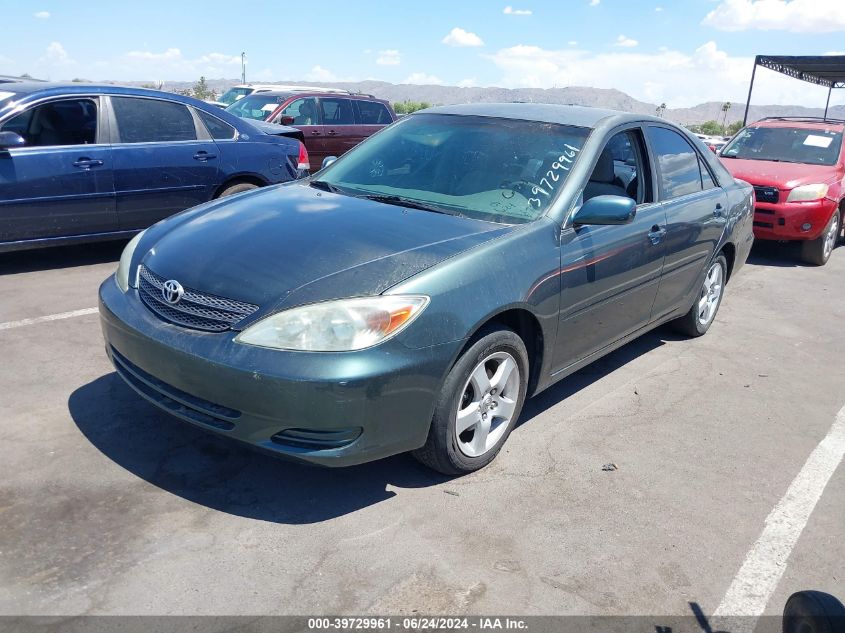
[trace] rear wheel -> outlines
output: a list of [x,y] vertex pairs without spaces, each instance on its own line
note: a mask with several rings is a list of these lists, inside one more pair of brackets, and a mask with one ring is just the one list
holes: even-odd
[[242,182],[230,185],[220,192],[217,198],[225,197],[239,193],[252,190],[258,188],[258,186],[252,183]]
[[837,209],[832,215],[821,236],[814,240],[807,241],[802,243],[802,259],[808,263],[820,266],[827,263],[839,238],[840,228],[840,211]]
[[845,607],[833,596],[819,591],[808,590],[795,593],[787,601],[783,611],[782,628],[783,633],[841,633],[845,627]]
[[444,474],[453,475],[465,474],[482,468],[494,459],[509,435],[520,413],[526,395],[529,363],[526,348],[521,338],[509,328],[486,331],[457,361],[447,377],[436,406],[426,444],[414,452],[414,456],[424,464]]
[[696,300],[687,314],[673,322],[674,327],[682,333],[692,337],[698,337],[706,333],[714,320],[724,294],[724,290],[727,277],[727,260],[723,254],[719,253],[708,269]]

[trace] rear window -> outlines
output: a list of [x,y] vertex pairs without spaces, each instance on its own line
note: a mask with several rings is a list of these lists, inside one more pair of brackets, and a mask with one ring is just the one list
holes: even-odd
[[228,140],[234,138],[236,130],[233,127],[217,118],[201,110],[196,110],[212,138],[216,140]]
[[154,99],[126,97],[112,97],[111,101],[117,123],[119,142],[124,143],[169,142],[196,140],[196,130],[193,118],[186,105],[172,102]]
[[823,165],[835,165],[839,156],[842,140],[842,132],[833,130],[784,127],[748,127],[740,132],[721,152],[721,157],[743,159]]

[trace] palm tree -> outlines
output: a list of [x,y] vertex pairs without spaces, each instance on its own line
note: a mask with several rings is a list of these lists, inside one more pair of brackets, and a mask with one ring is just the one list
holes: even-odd
[[726,119],[728,112],[731,107],[732,104],[730,102],[726,102],[722,105],[723,119],[722,125],[723,133],[724,133],[726,121]]

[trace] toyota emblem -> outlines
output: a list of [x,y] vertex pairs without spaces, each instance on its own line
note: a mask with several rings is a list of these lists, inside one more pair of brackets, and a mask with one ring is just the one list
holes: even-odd
[[168,280],[163,285],[161,292],[163,299],[170,304],[177,304],[181,299],[184,294],[184,288],[177,280]]

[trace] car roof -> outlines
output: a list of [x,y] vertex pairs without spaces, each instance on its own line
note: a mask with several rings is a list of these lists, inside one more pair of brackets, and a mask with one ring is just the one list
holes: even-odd
[[796,128],[801,129],[837,129],[841,132],[845,126],[845,121],[834,119],[787,117],[773,117],[759,120],[748,125],[748,127]]
[[666,120],[651,116],[628,113],[614,110],[574,105],[544,104],[531,103],[479,103],[470,104],[439,106],[419,111],[417,113],[426,113],[492,117],[535,121],[547,123],[593,128],[603,125],[614,125],[627,122],[640,121],[649,121],[667,123]]

